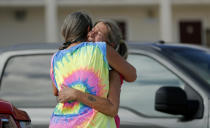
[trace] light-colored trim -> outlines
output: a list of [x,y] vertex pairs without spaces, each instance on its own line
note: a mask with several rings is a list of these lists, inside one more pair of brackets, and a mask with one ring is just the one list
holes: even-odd
[[59,6],[75,6],[73,7],[78,6],[128,6],[145,5],[157,5],[159,2],[159,0],[119,0],[121,1],[117,0],[87,0],[89,1],[85,0],[59,0],[58,2]]
[[[69,6],[67,7],[73,6],[71,7],[80,6],[129,6],[154,5],[158,5],[160,1],[161,0],[56,0],[58,4],[58,6]],[[45,4],[45,0],[0,0],[0,7],[3,6],[44,6]],[[175,5],[190,5],[188,4],[195,5],[203,5],[210,4],[210,0],[172,0],[172,4]]]
[[169,42],[173,42],[172,26],[172,7],[171,0],[160,0],[160,5],[159,9],[160,17],[160,28],[161,40],[163,40]]
[[7,6],[12,7],[37,7],[44,6],[45,5],[45,1],[43,0],[0,0],[0,7],[9,7]]
[[58,36],[57,32],[58,30],[57,25],[58,21],[57,23],[58,18],[56,17],[58,17],[57,14],[58,13],[57,8],[57,1],[55,0],[44,0],[46,1],[45,14],[45,22],[46,30],[45,28],[46,34],[46,41],[49,42],[57,42],[58,40]]
[[176,5],[190,5],[188,4],[193,5],[197,5],[195,4],[199,5],[203,5],[210,4],[210,1],[208,0],[172,0],[173,4]]

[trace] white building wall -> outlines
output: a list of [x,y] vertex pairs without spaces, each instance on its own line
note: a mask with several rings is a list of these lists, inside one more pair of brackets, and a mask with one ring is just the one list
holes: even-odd
[[[119,21],[125,21],[127,25],[127,40],[136,41],[150,41],[159,40],[160,38],[159,29],[158,12],[158,8],[152,7],[144,8],[146,7],[117,7],[119,8],[113,7],[101,7],[95,8],[97,7],[91,8],[92,7],[81,8],[77,8],[61,7],[63,8],[59,8],[59,31],[61,27],[61,26],[66,15],[67,15],[72,12],[80,10],[86,10],[92,17],[94,21],[98,18],[103,18],[114,19]],[[154,11],[154,19],[150,17],[148,17],[148,10],[152,10],[153,13]],[[61,41],[61,36],[59,38]]]
[[202,33],[203,39],[203,45],[207,44],[206,43],[205,38],[205,31],[208,27],[210,30],[210,7],[209,5],[195,6],[196,5],[192,6],[187,5],[183,6],[184,5],[180,6],[182,5],[178,6],[175,6],[173,9],[173,39],[175,42],[179,42],[179,22],[184,20],[185,21],[189,21],[200,20],[202,22],[203,34]]
[[[15,44],[22,43],[41,42],[45,42],[45,31],[44,12],[44,8],[42,7],[28,7],[24,8],[16,7],[1,7],[0,10],[0,47],[2,46]],[[13,13],[17,10],[26,10],[26,19],[23,21],[17,21],[15,18],[15,14]]]
[[[58,29],[57,34],[59,38],[59,41],[63,41],[60,33],[60,29],[64,19],[66,15],[72,12],[80,10],[86,10],[92,16],[94,21],[98,18],[108,18],[125,21],[127,25],[127,40],[136,41],[156,41],[160,39],[159,9],[158,5],[150,5],[146,6],[134,6],[130,7],[122,6],[114,7],[116,6],[106,7],[102,6],[98,7],[89,6],[79,7],[68,7],[58,6]],[[46,42],[45,17],[45,11],[44,6],[42,7],[0,7],[0,47],[2,46],[21,43],[42,42]],[[178,24],[180,20],[196,20],[200,19],[203,23],[203,29],[205,33],[206,28],[210,28],[210,5],[174,5],[172,9],[173,27],[172,26],[173,34],[173,42],[179,42],[179,33]],[[21,22],[15,20],[14,14],[15,10],[20,10],[18,9],[23,9],[27,11],[27,16],[25,21]],[[205,45],[205,34],[203,34],[204,43]]]

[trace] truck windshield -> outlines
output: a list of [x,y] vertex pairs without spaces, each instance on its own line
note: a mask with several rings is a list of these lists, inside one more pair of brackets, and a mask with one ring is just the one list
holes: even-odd
[[167,51],[173,56],[173,60],[174,59],[185,66],[189,69],[197,74],[209,84],[210,84],[210,51],[206,50],[191,48],[178,48],[174,49],[171,49]]

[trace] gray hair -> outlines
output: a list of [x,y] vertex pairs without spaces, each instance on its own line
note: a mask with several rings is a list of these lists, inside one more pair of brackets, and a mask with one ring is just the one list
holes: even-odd
[[115,21],[106,19],[99,19],[95,24],[95,25],[100,22],[104,23],[108,29],[107,39],[107,43],[109,44],[113,44],[114,45],[114,49],[124,58],[127,59],[128,53],[128,51],[127,46],[125,42],[122,38],[122,33],[119,27]]

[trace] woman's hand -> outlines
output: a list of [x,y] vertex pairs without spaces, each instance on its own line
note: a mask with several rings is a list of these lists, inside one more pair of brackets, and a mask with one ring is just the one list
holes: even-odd
[[53,83],[55,82],[52,82],[53,92],[54,96],[58,96],[58,91],[55,84]]
[[62,103],[70,101],[78,99],[77,98],[77,92],[78,90],[64,86],[63,84],[62,87],[62,88],[60,92],[59,93],[58,97],[58,101]]

